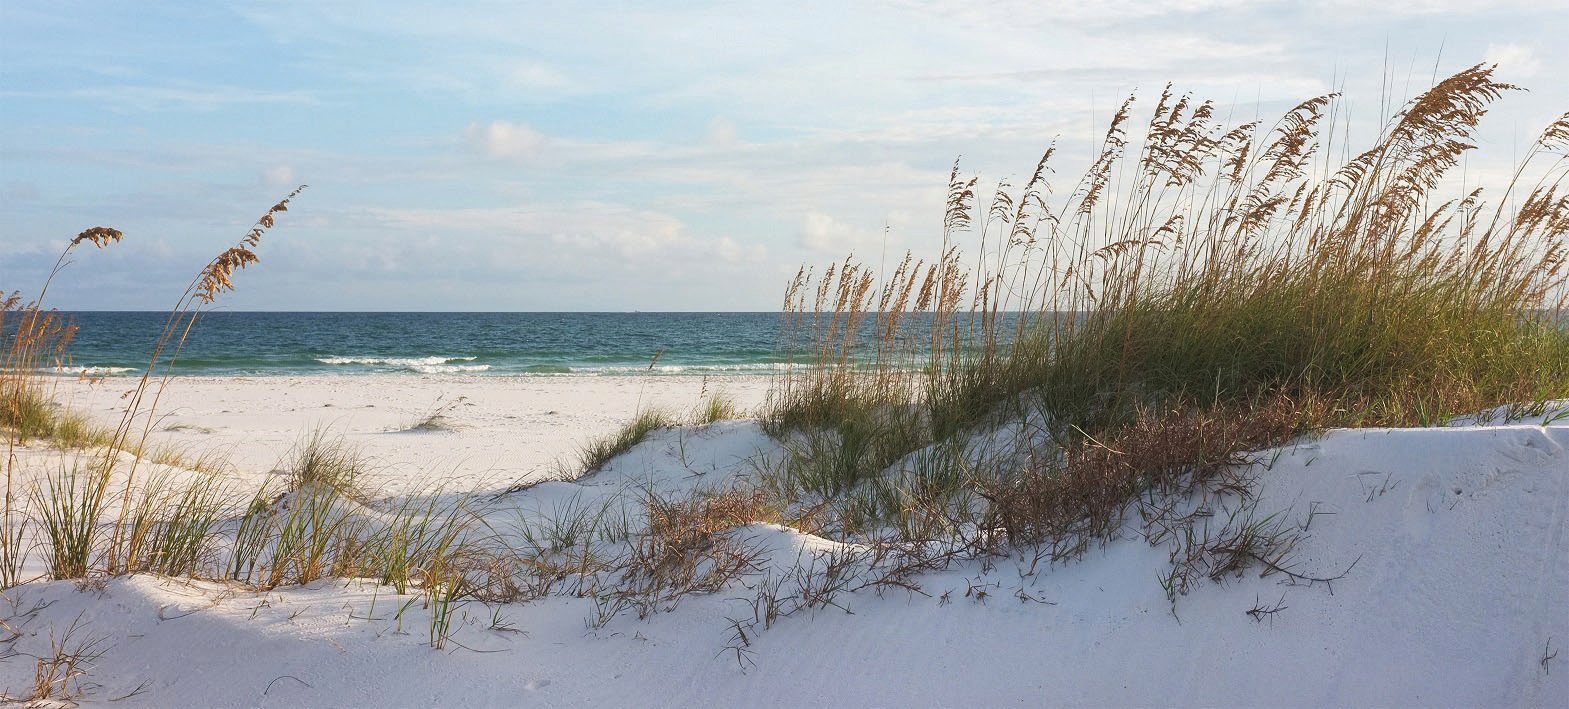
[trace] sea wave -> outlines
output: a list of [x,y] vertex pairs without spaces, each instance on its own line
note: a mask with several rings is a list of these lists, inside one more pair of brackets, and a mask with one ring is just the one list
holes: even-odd
[[651,368],[645,365],[564,366],[542,365],[525,368],[522,373],[543,376],[606,376],[649,375],[690,375],[769,372],[780,372],[802,367],[802,365],[776,362],[757,363],[709,364],[658,365]]
[[525,374],[548,375],[568,375],[573,373],[573,369],[565,365],[545,364],[536,364],[524,367],[521,372]]
[[481,372],[489,370],[492,366],[487,364],[471,365],[434,364],[430,365],[408,365],[403,368],[416,372],[427,374]]
[[477,357],[467,356],[446,357],[442,356],[412,357],[353,357],[331,356],[314,359],[319,363],[331,365],[353,365],[413,367],[445,365],[454,362],[467,362],[474,361]]
[[50,368],[50,371],[60,374],[72,374],[90,376],[97,376],[116,375],[139,371],[139,369],[131,367],[99,366],[57,366]]
[[625,364],[535,363],[519,367],[517,363],[485,364],[467,364],[478,359],[473,356],[380,357],[369,356],[330,356],[314,358],[316,362],[327,365],[353,365],[382,369],[394,369],[425,374],[493,372],[493,366],[500,366],[499,373],[545,376],[648,375],[692,375],[784,371],[799,365],[777,362],[666,364],[651,368],[644,364]]
[[642,372],[672,374],[718,372],[786,371],[792,368],[801,366],[780,362],[756,362],[754,363],[666,365],[657,365],[651,369],[646,366],[620,367],[607,367],[597,371],[613,372],[618,374],[627,373],[634,374]]

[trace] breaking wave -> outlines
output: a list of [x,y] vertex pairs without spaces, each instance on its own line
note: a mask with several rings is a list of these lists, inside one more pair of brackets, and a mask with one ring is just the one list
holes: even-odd
[[357,365],[411,367],[444,365],[453,362],[466,362],[473,361],[477,357],[447,357],[439,356],[417,357],[350,357],[333,356],[316,358],[317,362],[330,365]]
[[59,374],[68,374],[90,376],[111,376],[140,371],[138,368],[109,366],[53,366],[49,371]]
[[436,364],[434,365],[407,365],[405,369],[421,373],[431,374],[446,373],[481,372],[489,370],[492,366],[487,364],[468,365]]

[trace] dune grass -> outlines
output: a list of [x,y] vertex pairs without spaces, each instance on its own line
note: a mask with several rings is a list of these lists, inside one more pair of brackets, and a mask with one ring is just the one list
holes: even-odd
[[126,573],[154,573],[170,576],[189,576],[197,574],[217,546],[219,523],[229,511],[229,494],[219,478],[205,473],[180,480],[165,471],[146,476],[134,499],[132,511],[126,517],[127,532],[121,537],[122,549],[117,556],[124,559]]
[[[811,495],[840,510],[840,530],[860,527],[870,509],[878,524],[901,526],[936,507],[952,524],[968,519],[1021,541],[1054,543],[1107,533],[1121,516],[1109,513],[1143,493],[1249,461],[1245,454],[1327,426],[1428,425],[1503,403],[1522,413],[1569,392],[1569,331],[1564,324],[1569,113],[1546,128],[1506,184],[1457,191],[1456,172],[1489,105],[1514,90],[1479,64],[1442,81],[1406,104],[1365,150],[1349,151],[1335,125],[1338,96],[1316,96],[1287,111],[1275,124],[1220,125],[1212,104],[1164,90],[1140,136],[1131,135],[1132,97],[1117,110],[1084,176],[1067,189],[1052,182],[1054,148],[1047,150],[1021,187],[1000,183],[984,204],[975,179],[952,172],[938,257],[929,264],[907,256],[884,275],[850,257],[816,275],[804,268],[785,292],[787,338],[812,354],[772,391],[765,422],[791,451],[770,473],[785,499]],[[986,501],[942,506],[888,480],[910,474],[910,454],[954,446],[999,424],[1034,422],[1024,453],[985,463],[949,455],[954,478]]]
[[47,543],[46,569],[50,578],[59,579],[80,578],[86,576],[95,558],[102,534],[101,523],[106,504],[105,490],[90,471],[76,464],[68,466],[62,463],[60,468],[33,486],[30,493],[39,526]]
[[95,665],[112,647],[109,636],[91,633],[83,616],[79,615],[61,632],[50,629],[46,653],[34,657],[34,677],[28,693],[15,695],[0,691],[0,702],[26,706],[76,706],[76,700],[87,697],[94,685],[86,679]]
[[[137,563],[122,555],[139,547],[132,537],[148,531],[151,517],[142,515],[143,526],[137,530],[133,497],[140,488],[137,471],[144,458],[167,464],[182,463],[178,449],[148,447],[148,438],[157,420],[157,405],[171,365],[202,312],[221,294],[232,289],[234,273],[259,260],[253,250],[303,186],[267,210],[246,235],[203,267],[180,295],[154,347],[154,355],[128,395],[120,421],[113,429],[96,427],[84,417],[55,406],[44,370],[63,364],[76,327],[44,306],[49,287],[83,243],[102,249],[123,240],[121,231],[103,226],[86,229],[68,242],[33,300],[25,302],[18,292],[0,296],[0,430],[6,433],[7,448],[4,508],[0,515],[0,587],[19,583],[24,550],[22,536],[29,521],[17,515],[17,448],[32,438],[48,438],[59,448],[90,447],[94,449],[30,489],[45,534],[51,541],[49,574],[55,578],[78,577],[88,572],[95,551],[105,552],[99,569],[108,573],[127,573]],[[118,508],[114,521],[106,523],[97,516],[110,508]],[[121,488],[113,505],[107,488],[118,478]],[[100,545],[98,536],[106,529],[109,539]]]
[[[479,544],[491,535],[476,523],[474,496],[433,490],[374,507],[361,485],[369,464],[359,450],[319,429],[304,436],[286,461],[287,482],[281,494],[265,485],[246,497],[236,496],[218,476],[227,466],[217,454],[205,453],[192,460],[180,446],[148,444],[168,371],[206,307],[232,288],[235,273],[258,261],[255,248],[300,189],[270,208],[241,240],[206,264],[181,294],[155,344],[153,357],[127,397],[123,416],[114,428],[100,427],[54,403],[45,369],[62,363],[75,328],[41,305],[49,284],[29,303],[15,293],[0,300],[0,331],[5,337],[0,366],[0,426],[7,438],[5,507],[0,537],[0,588],[28,581],[20,575],[31,543],[43,554],[46,578],[65,579],[144,573],[239,582],[262,588],[308,583],[323,578],[372,578],[404,592],[418,588],[431,608],[431,644],[439,648],[447,642],[456,610],[472,596],[516,590],[510,579],[491,589],[475,575],[488,564],[506,579],[515,570]],[[25,515],[17,508],[17,447],[37,438],[64,450],[57,470],[22,488],[31,503]],[[77,694],[81,668],[71,664],[80,653],[41,663],[36,699]],[[81,243],[103,248],[123,238],[117,230],[95,226],[70,241],[49,278],[54,279]],[[436,428],[454,401],[421,422],[420,430]],[[181,467],[184,471],[137,472],[143,462]]]
[[734,398],[722,391],[715,391],[704,396],[694,408],[689,420],[692,425],[701,426],[707,425],[721,421],[739,419],[743,417],[743,411]]
[[417,417],[398,430],[405,433],[446,433],[458,431],[461,427],[452,415],[457,408],[465,402],[466,397],[460,396],[443,404],[440,396],[428,412]]
[[325,428],[317,428],[304,436],[296,443],[284,468],[288,476],[288,488],[291,492],[316,488],[332,489],[348,497],[358,497],[360,480],[368,466],[360,449],[347,443],[343,437],[333,435]]
[[[0,292],[0,372],[0,430],[5,436],[6,445],[4,498],[0,516],[0,587],[9,587],[21,582],[21,569],[27,553],[23,537],[29,522],[15,509],[20,491],[16,477],[16,449],[34,438],[53,438],[66,445],[101,443],[102,435],[81,416],[60,411],[51,400],[41,368],[61,362],[76,329],[44,306],[50,283],[62,270],[77,247],[87,242],[100,249],[119,241],[123,234],[111,228],[96,227],[85,230],[68,242],[33,301],[25,301],[18,292]],[[68,535],[60,540],[68,545],[80,541],[70,538],[72,521],[67,515],[80,499],[71,499],[52,506],[56,517],[45,522],[45,532]],[[52,481],[62,485],[61,490],[75,491],[63,476]],[[56,553],[50,563],[73,564]],[[68,558],[77,552],[67,550],[63,555]]]
[[738,419],[744,416],[741,408],[731,396],[721,391],[708,392],[706,381],[702,397],[685,418],[662,408],[650,407],[640,409],[631,419],[609,434],[591,439],[579,447],[576,474],[583,475],[597,472],[613,459],[628,452],[655,431],[683,426],[705,426],[722,421]]
[[649,434],[660,429],[670,428],[680,424],[679,419],[665,410],[656,408],[645,408],[636,413],[632,419],[610,434],[589,441],[580,447],[578,455],[578,470],[584,475],[595,473],[616,457],[628,451],[647,438]]

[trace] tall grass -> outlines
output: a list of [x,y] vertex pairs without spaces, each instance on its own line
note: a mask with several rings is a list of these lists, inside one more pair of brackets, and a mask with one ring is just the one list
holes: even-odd
[[78,465],[67,466],[63,462],[59,469],[34,485],[31,491],[31,500],[48,548],[46,566],[49,577],[55,579],[71,579],[87,576],[102,534],[100,523],[106,502],[103,488],[92,473]]
[[124,547],[118,556],[125,560],[127,573],[149,572],[171,576],[189,576],[198,574],[217,547],[219,524],[231,506],[226,488],[216,476],[200,474],[182,481],[175,480],[170,473],[159,473],[147,477],[137,495],[127,522],[127,531],[120,540]]
[[[171,309],[164,326],[154,343],[149,361],[136,385],[126,397],[127,404],[108,445],[104,447],[100,473],[100,485],[107,486],[114,471],[117,458],[122,451],[144,448],[157,420],[157,408],[172,372],[172,368],[195,325],[219,296],[234,289],[233,279],[239,271],[260,261],[255,251],[263,237],[275,224],[277,215],[288,210],[288,204],[306,188],[303,184],[265,211],[246,234],[233,245],[209,261],[189,282]],[[114,523],[107,565],[111,573],[126,572],[125,561],[119,555],[126,526],[125,516],[131,508],[131,499],[141,458],[133,455],[125,472],[118,517]]]
[[4,507],[0,512],[0,589],[20,582],[20,574],[26,551],[22,543],[27,521],[19,517],[15,508],[17,497],[17,449],[31,438],[61,436],[67,443],[98,442],[101,437],[78,415],[63,413],[55,407],[41,369],[49,365],[58,366],[66,356],[66,348],[75,334],[75,327],[44,306],[50,284],[67,265],[78,246],[87,242],[100,249],[123,239],[122,232],[106,227],[94,227],[85,230],[69,241],[45,279],[35,300],[25,301],[19,292],[0,292],[0,427],[6,439]]
[[[146,443],[156,419],[157,404],[175,358],[201,314],[222,293],[233,289],[233,274],[258,260],[254,248],[303,186],[269,209],[240,241],[204,266],[180,296],[154,346],[154,353],[136,386],[128,394],[120,422],[112,429],[99,428],[81,416],[56,407],[44,368],[66,361],[66,349],[75,332],[74,326],[43,306],[49,287],[83,242],[102,248],[122,240],[122,232],[108,227],[88,228],[69,241],[32,302],[15,293],[0,298],[0,427],[7,435],[6,484],[3,515],[0,519],[0,587],[20,583],[25,521],[16,514],[17,447],[34,437],[49,437],[62,446],[90,445],[98,449],[31,490],[51,547],[50,574],[58,578],[84,575],[97,546],[101,512],[118,507],[117,517],[109,526],[102,571],[122,574],[142,568],[137,556],[147,535],[177,546],[187,541],[167,520],[156,520],[148,501],[133,505],[133,494],[139,489],[136,472],[144,456],[173,464],[180,456],[173,450],[150,451]],[[108,488],[117,476],[123,485],[116,504],[111,504]],[[177,560],[155,559],[154,567],[186,566],[183,556]],[[193,501],[187,508],[194,514],[200,506]]]
[[[828,498],[858,490],[913,450],[969,437],[1003,421],[1036,420],[1047,444],[1032,461],[1001,463],[971,482],[997,500],[1064,480],[1099,481],[1090,498],[1123,501],[1153,483],[1164,466],[1185,471],[1319,427],[1348,425],[1425,425],[1501,403],[1524,407],[1569,394],[1569,332],[1563,320],[1569,225],[1569,113],[1548,125],[1505,181],[1484,191],[1457,175],[1488,106],[1517,88],[1495,80],[1491,66],[1476,65],[1443,80],[1406,104],[1365,148],[1353,151],[1338,131],[1338,95],[1316,96],[1294,107],[1272,124],[1222,125],[1212,103],[1163,90],[1141,132],[1132,130],[1134,98],[1117,109],[1083,176],[1070,185],[1056,185],[1049,147],[1020,187],[1004,183],[984,197],[975,179],[951,172],[938,256],[930,264],[907,256],[884,275],[850,257],[816,276],[804,268],[785,292],[785,329],[813,355],[771,392],[767,421],[773,432],[795,443],[779,475]],[[1157,435],[1168,455],[1136,454],[1108,443],[1175,423],[1188,429],[1215,421],[1209,411],[1272,422],[1244,436]],[[1074,471],[1116,469],[1113,482]],[[1081,499],[1064,507],[1084,518],[1089,502]]]
[[[100,428],[54,404],[43,369],[62,363],[75,328],[41,305],[47,281],[36,300],[24,303],[18,294],[0,299],[0,331],[6,338],[0,368],[0,424],[8,438],[4,527],[0,540],[0,587],[19,583],[30,523],[39,530],[48,578],[69,579],[98,574],[156,573],[197,578],[224,578],[264,587],[307,583],[326,577],[371,577],[404,591],[418,585],[433,606],[432,644],[440,647],[450,634],[451,612],[473,591],[469,579],[477,542],[471,496],[435,493],[410,497],[382,512],[372,505],[359,480],[370,466],[358,450],[318,429],[300,440],[288,462],[288,488],[277,496],[265,486],[249,497],[236,499],[219,477],[225,466],[205,455],[189,465],[182,450],[147,445],[162,393],[183,345],[208,306],[233,287],[235,273],[258,261],[255,247],[300,190],[296,190],[266,211],[247,234],[201,269],[178,298],[154,344],[152,357],[126,399],[121,420],[112,428]],[[27,487],[30,518],[13,509],[18,446],[33,438],[48,438],[62,447],[93,446]],[[122,239],[119,231],[98,227],[85,231],[69,243],[48,279],[60,273],[75,248],[86,241],[101,247]],[[143,462],[187,467],[188,472],[137,474]]]

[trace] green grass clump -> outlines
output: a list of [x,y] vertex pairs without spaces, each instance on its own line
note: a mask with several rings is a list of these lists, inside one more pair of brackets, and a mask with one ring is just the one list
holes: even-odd
[[450,560],[462,547],[472,513],[469,496],[460,496],[454,501],[441,501],[440,490],[425,495],[423,500],[411,497],[395,507],[379,532],[369,541],[368,569],[383,583],[391,585],[401,594],[412,584],[417,582],[427,587],[444,580],[441,575],[449,570]]
[[24,442],[30,439],[52,437],[56,427],[56,416],[55,405],[35,387],[8,382],[0,391],[0,425],[15,432],[19,440]]
[[165,471],[147,477],[135,495],[131,511],[126,515],[125,532],[119,539],[122,548],[116,556],[125,566],[118,572],[129,573],[148,572],[172,576],[197,574],[201,563],[214,548],[218,535],[218,525],[228,505],[226,492],[216,477],[203,474],[179,481]]
[[60,468],[35,484],[29,492],[39,525],[47,542],[45,559],[48,576],[53,579],[71,579],[85,577],[92,565],[101,535],[101,517],[106,505],[105,487],[96,473],[74,465],[68,466],[62,464]]
[[899,408],[862,409],[857,415],[841,415],[831,426],[805,427],[785,435],[783,439],[784,457],[779,475],[773,477],[771,483],[785,499],[798,500],[811,496],[829,498],[854,489],[864,482],[875,477],[908,453],[924,445],[923,430],[915,412]]
[[1469,290],[1469,285],[1492,274],[1431,272],[1414,266],[1374,262],[1353,274],[1324,273],[1309,262],[1268,278],[1241,278],[1225,283],[1183,283],[1117,310],[1095,312],[1069,333],[1038,335],[1058,338],[1048,356],[1011,362],[1044,409],[1064,415],[1081,427],[1123,424],[1134,407],[1152,402],[1234,404],[1275,395],[1335,402],[1320,425],[1432,425],[1458,414],[1507,403],[1535,401],[1569,393],[1569,330],[1510,294]]
[[599,471],[611,460],[634,447],[654,431],[679,425],[679,420],[668,412],[661,409],[649,408],[638,412],[633,419],[611,434],[592,440],[580,448],[578,456],[579,470],[585,475]]
[[339,488],[328,485],[312,485],[297,490],[288,502],[286,510],[277,516],[275,534],[267,572],[263,577],[263,586],[274,587],[287,583],[305,584],[329,575],[335,557],[346,562],[342,555],[333,554],[347,542],[358,547],[356,519],[350,512],[351,502]]
[[694,409],[691,418],[693,425],[703,426],[721,421],[737,419],[743,417],[741,408],[732,397],[722,392],[717,391],[705,397]]
[[333,437],[324,429],[316,429],[301,439],[292,452],[292,458],[286,467],[290,490],[330,489],[352,498],[359,495],[359,483],[369,467],[359,449],[350,445],[341,437]]
[[9,430],[17,441],[23,443],[34,439],[43,440],[61,448],[77,448],[108,445],[113,433],[93,424],[85,415],[59,406],[43,391],[41,385],[32,381],[13,380],[0,381],[0,428]]

